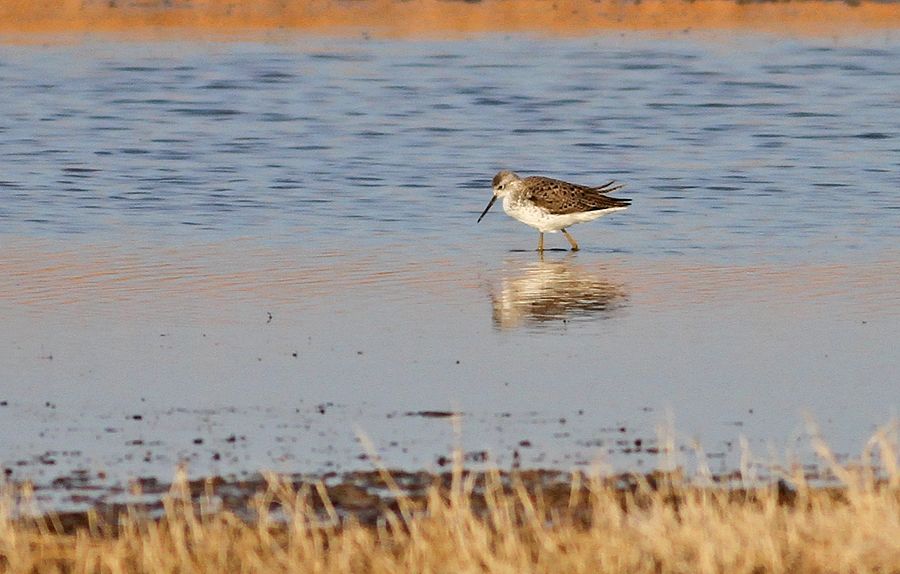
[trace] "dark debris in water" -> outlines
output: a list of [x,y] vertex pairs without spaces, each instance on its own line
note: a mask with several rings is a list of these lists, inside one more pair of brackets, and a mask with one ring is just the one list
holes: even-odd
[[462,413],[458,412],[450,411],[428,410],[422,410],[420,411],[409,411],[405,413],[405,416],[412,417],[435,418],[447,418],[455,416],[462,416]]

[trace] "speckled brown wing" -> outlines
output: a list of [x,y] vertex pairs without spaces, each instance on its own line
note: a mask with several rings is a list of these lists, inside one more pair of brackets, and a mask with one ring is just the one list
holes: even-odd
[[533,176],[523,179],[527,192],[525,197],[530,200],[536,205],[554,214],[566,214],[599,210],[629,206],[630,199],[609,197],[603,194],[620,189],[623,185],[617,185],[612,181],[601,186],[591,187],[574,184],[546,177]]

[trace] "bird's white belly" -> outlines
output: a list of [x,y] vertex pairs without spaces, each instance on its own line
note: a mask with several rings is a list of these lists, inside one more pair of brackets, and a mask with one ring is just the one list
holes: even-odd
[[510,216],[545,233],[553,233],[576,224],[591,221],[609,213],[626,209],[625,207],[619,207],[603,210],[565,214],[552,214],[530,202],[513,202],[504,197],[503,209]]

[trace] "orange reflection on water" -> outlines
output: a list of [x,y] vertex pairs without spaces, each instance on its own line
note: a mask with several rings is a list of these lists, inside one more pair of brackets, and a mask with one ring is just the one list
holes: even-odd
[[177,34],[185,29],[214,34],[244,31],[286,29],[335,32],[342,29],[388,36],[420,36],[491,32],[533,32],[557,35],[578,35],[600,30],[709,30],[752,29],[770,32],[821,35],[845,34],[868,30],[883,30],[900,28],[900,7],[895,3],[864,2],[855,6],[842,2],[822,1],[741,3],[724,0],[643,0],[639,2],[572,0],[486,0],[474,3],[443,0],[385,0],[286,2],[282,0],[235,1],[215,0],[132,1],[6,0],[0,4],[0,33],[55,33],[91,31],[138,32],[142,35]]
[[292,249],[281,249],[237,240],[228,244],[196,244],[177,248],[146,246],[135,248],[109,244],[86,244],[75,247],[52,241],[16,239],[8,236],[4,243],[4,257],[0,259],[0,306],[25,307],[39,313],[104,313],[104,309],[147,316],[197,314],[214,315],[231,305],[265,305],[272,308],[283,306],[301,308],[318,305],[320,301],[377,288],[394,297],[408,298],[425,292],[441,296],[464,274],[456,270],[457,264],[447,260],[434,260],[426,263],[396,259],[387,260],[371,253],[325,252],[313,254]]
[[300,310],[310,307],[344,309],[357,304],[361,310],[376,300],[427,305],[436,300],[465,307],[488,299],[498,326],[516,326],[528,321],[577,315],[614,315],[623,305],[667,309],[701,305],[730,305],[763,302],[841,301],[854,308],[881,314],[900,311],[900,253],[889,252],[879,261],[793,265],[771,263],[722,265],[692,261],[635,259],[618,256],[547,256],[544,261],[532,253],[519,254],[489,270],[478,257],[410,257],[410,253],[342,250],[311,254],[300,249],[263,246],[249,240],[171,248],[148,245],[137,248],[105,244],[65,245],[53,241],[6,238],[0,265],[0,309],[24,307],[36,313],[128,313],[137,316],[220,316],[224,310],[247,305]]
[[[671,263],[633,268],[629,278],[634,291],[646,304],[673,307],[688,305],[782,302],[839,301],[854,309],[881,314],[896,314],[900,308],[900,291],[897,287],[900,276],[900,253],[885,253],[883,260],[855,263],[824,263],[797,265],[783,264],[717,265],[690,263]],[[823,306],[823,313],[829,313],[828,308]]]

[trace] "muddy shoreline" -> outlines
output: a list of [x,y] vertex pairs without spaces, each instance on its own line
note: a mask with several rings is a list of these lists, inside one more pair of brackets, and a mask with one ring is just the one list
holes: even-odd
[[263,481],[237,485],[178,481],[158,504],[142,504],[81,513],[11,516],[9,497],[0,506],[0,530],[5,534],[0,559],[10,572],[75,571],[156,571],[379,572],[415,571],[530,572],[695,572],[698,557],[706,557],[708,572],[822,572],[837,563],[865,571],[894,571],[900,559],[896,520],[898,474],[886,471],[882,478],[846,467],[835,467],[845,482],[838,486],[811,486],[801,475],[753,487],[691,484],[678,471],[594,478],[552,471],[466,472],[456,457],[452,472],[435,474],[376,471],[343,476],[335,483],[270,475]]
[[[100,521],[113,529],[127,516],[139,515],[154,520],[163,517],[172,502],[187,503],[203,511],[228,512],[251,522],[257,519],[261,505],[276,513],[282,505],[278,493],[286,490],[299,494],[322,521],[337,520],[373,526],[390,514],[399,514],[402,506],[424,512],[435,493],[448,499],[459,488],[465,491],[470,506],[476,514],[485,514],[489,491],[500,485],[507,496],[525,491],[547,508],[570,511],[589,498],[592,490],[603,489],[616,493],[621,504],[661,493],[676,507],[684,496],[724,493],[727,500],[736,503],[752,503],[762,496],[775,495],[779,505],[794,506],[801,490],[838,501],[846,499],[847,488],[829,471],[807,470],[793,479],[773,478],[743,484],[740,471],[699,479],[690,477],[682,470],[616,474],[600,477],[577,471],[572,472],[550,469],[527,469],[472,471],[458,468],[447,472],[393,470],[376,470],[341,473],[280,475],[269,473],[238,479],[217,476],[191,480],[181,477],[170,483],[151,478],[135,479],[129,486],[100,490],[79,473],[56,479],[51,486],[36,487],[27,483],[6,483],[6,497],[21,513],[21,520],[49,520],[60,533],[71,533]],[[88,510],[44,511],[34,501],[50,490],[73,492],[72,502],[89,505]],[[115,495],[130,502],[109,502]],[[874,484],[887,486],[887,480],[878,480]]]

